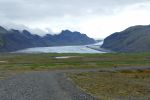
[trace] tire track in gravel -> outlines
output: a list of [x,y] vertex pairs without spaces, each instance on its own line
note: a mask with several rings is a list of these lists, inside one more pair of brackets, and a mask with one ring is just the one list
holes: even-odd
[[44,72],[40,71],[38,72],[29,72],[22,74],[18,74],[3,80],[0,80],[0,100],[96,100],[91,96],[87,94],[76,88],[76,86],[70,81],[65,77],[64,73],[58,72]]
[[90,95],[86,93],[85,93],[79,89],[70,81],[69,81],[65,75],[65,73],[75,73],[86,72],[93,71],[91,72],[100,71],[111,71],[130,70],[139,70],[150,69],[150,66],[141,67],[120,67],[110,68],[90,69],[80,69],[74,70],[76,69],[70,70],[65,70],[47,71],[28,72],[20,74],[17,74],[2,80],[0,80],[0,100],[96,100],[96,98],[95,98]]

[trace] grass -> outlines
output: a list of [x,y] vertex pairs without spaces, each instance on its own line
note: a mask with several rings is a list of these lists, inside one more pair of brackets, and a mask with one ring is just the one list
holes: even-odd
[[[0,61],[5,61],[5,63],[0,62],[0,70],[36,70],[55,69],[64,69],[89,68],[113,67],[122,66],[149,66],[150,64],[150,53],[138,53],[133,54],[121,53],[109,53],[107,54],[0,54]],[[76,56],[68,59],[56,59],[57,56]]]
[[[150,53],[118,53],[96,54],[54,54],[20,54],[2,53],[4,54],[0,54],[0,79],[6,77],[15,73],[27,71],[47,70],[64,69],[77,69],[96,68],[109,68],[113,67],[136,66],[150,66]],[[143,71],[141,70],[136,71],[124,70],[126,71],[114,72],[97,72],[93,73],[91,72],[87,73],[83,73],[73,74],[69,75],[72,80],[81,88],[85,91],[86,91],[103,100],[123,100],[127,98],[127,100],[134,100],[134,99],[129,99],[129,97],[135,97],[135,99],[136,100],[140,97],[144,96],[149,96],[150,92],[150,71],[148,70]],[[73,56],[73,57],[66,59],[57,59],[54,57],[59,57],[62,56]],[[145,99],[143,100],[147,100],[149,99]]]
[[[10,71],[29,71],[42,70],[46,70],[65,69],[73,69],[96,68],[105,68],[125,66],[150,66],[150,53],[131,53],[133,54],[127,53],[116,53],[98,54],[59,54],[55,53],[51,54],[19,54],[5,53],[1,53],[0,56],[0,74],[2,70],[3,72]],[[57,59],[54,57],[58,57],[59,56],[76,56],[68,59]]]
[[87,92],[98,98],[100,100],[149,100],[150,98],[150,70],[146,70],[142,71],[136,70],[138,71],[129,71],[111,72],[93,72],[83,73],[69,74],[69,76],[82,90]]

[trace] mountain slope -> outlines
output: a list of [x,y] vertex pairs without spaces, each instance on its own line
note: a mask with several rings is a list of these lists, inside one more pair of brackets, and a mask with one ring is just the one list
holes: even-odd
[[7,30],[0,26],[0,47],[4,45],[3,34],[6,34],[7,32]]
[[145,26],[139,25],[138,26],[134,26],[130,27],[125,30],[121,32],[117,32],[109,36],[105,39],[104,38],[104,42],[102,46],[102,47],[108,49],[119,52],[149,52],[150,50],[150,25]]
[[60,34],[56,35],[52,35],[48,34],[47,35],[43,37],[46,42],[47,40],[47,43],[51,43],[51,45],[84,45],[88,44],[95,43],[95,40],[91,38],[90,39],[87,35],[83,34],[79,33],[81,32],[72,32],[68,30],[66,30],[62,31]]
[[95,40],[91,38],[90,38],[84,34],[82,34],[78,32],[72,32],[68,30],[62,31],[60,34],[56,35],[52,35],[48,34],[42,37],[31,33],[26,30],[21,31],[13,29],[11,30],[7,30],[2,27],[0,27],[0,52],[4,52],[13,51],[26,48],[35,47],[43,47],[52,46],[69,45],[79,45],[95,43]]

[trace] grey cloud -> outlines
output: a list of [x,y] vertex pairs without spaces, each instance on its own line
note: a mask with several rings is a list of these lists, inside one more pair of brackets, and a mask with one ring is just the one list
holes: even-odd
[[32,33],[35,34],[41,35],[42,36],[48,33],[50,34],[54,34],[54,32],[52,32],[50,28],[49,28],[47,32],[38,28],[31,29],[31,28],[25,26],[25,25],[10,23],[5,24],[7,23],[1,25],[3,26],[3,27],[8,30],[15,29],[17,29],[21,31],[26,30],[27,30]]
[[63,19],[64,16],[68,15],[74,18],[78,17],[82,17],[92,15],[110,15],[116,12],[119,6],[119,9],[124,6],[127,6],[133,4],[145,2],[147,2],[150,0],[0,0],[0,20],[1,20],[0,24],[7,24],[9,27],[8,23],[23,24],[25,23],[16,23],[19,22],[26,22],[30,23],[35,22],[40,22],[44,20],[45,19],[50,19],[52,20],[56,18],[57,19]]
[[0,3],[0,17],[2,17],[2,16],[11,20],[38,20],[46,18],[55,17],[62,17],[67,14],[73,16],[82,16],[90,14],[86,11],[89,10],[93,11],[90,13],[92,14],[105,14],[113,12],[112,8],[114,8],[118,6],[123,6],[136,3],[139,2],[143,2],[148,1],[150,0],[108,0],[110,1],[106,0],[1,0]]

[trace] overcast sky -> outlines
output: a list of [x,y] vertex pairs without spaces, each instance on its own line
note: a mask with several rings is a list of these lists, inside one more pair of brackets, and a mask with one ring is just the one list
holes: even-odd
[[39,34],[43,34],[46,32],[53,33],[57,33],[61,31],[62,30],[69,29],[73,31],[79,31],[86,34],[91,37],[96,38],[104,38],[109,35],[117,31],[121,31],[130,26],[137,25],[145,25],[150,24],[150,1],[148,0],[0,0],[0,25],[5,26],[8,28],[12,27],[13,28],[27,29],[30,28],[30,30],[34,32]]

